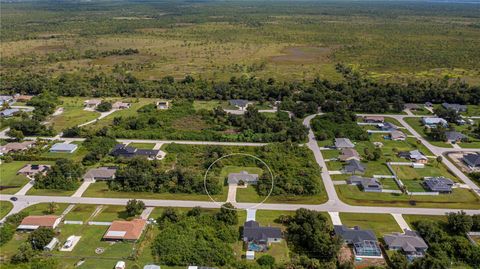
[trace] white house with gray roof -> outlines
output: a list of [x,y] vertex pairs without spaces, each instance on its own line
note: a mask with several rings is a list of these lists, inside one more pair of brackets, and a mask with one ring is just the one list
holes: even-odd
[[50,148],[50,152],[63,153],[72,153],[77,150],[78,146],[79,145],[74,144],[60,143],[56,143]]
[[239,173],[230,173],[228,176],[228,184],[238,184],[242,182],[246,184],[255,184],[257,183],[259,178],[258,174],[250,174],[246,171],[243,171]]
[[474,168],[479,168],[480,166],[480,153],[476,153],[476,154],[471,153],[463,156],[463,160],[469,167],[473,169]]
[[83,177],[84,181],[105,180],[112,180],[115,178],[115,174],[117,170],[117,167],[97,167],[99,168],[94,168],[90,169],[85,173]]
[[388,234],[384,236],[384,240],[388,249],[391,250],[402,251],[407,257],[410,261],[418,257],[423,257],[428,247],[426,243],[420,235],[414,231],[409,230],[405,228],[404,233],[396,233]]
[[351,176],[347,181],[348,184],[356,185],[360,187],[364,192],[382,192],[382,185],[378,179],[358,176]]
[[335,138],[335,143],[334,143],[336,148],[338,149],[349,148],[353,148],[356,146],[347,138]]

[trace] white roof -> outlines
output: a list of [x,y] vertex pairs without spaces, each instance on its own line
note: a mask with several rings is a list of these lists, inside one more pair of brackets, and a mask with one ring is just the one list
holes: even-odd
[[51,147],[50,151],[70,151],[75,150],[78,146],[75,144],[57,143]]
[[108,231],[106,235],[106,236],[119,237],[123,237],[126,233],[126,231]]
[[125,268],[125,262],[123,261],[119,261],[117,262],[115,267],[118,268]]
[[246,221],[250,221],[251,220],[255,221],[256,209],[247,209],[247,217]]
[[18,229],[27,230],[34,230],[40,227],[37,225],[20,225],[16,228]]
[[251,256],[254,257],[255,256],[255,252],[253,251],[246,251],[246,255],[247,257]]

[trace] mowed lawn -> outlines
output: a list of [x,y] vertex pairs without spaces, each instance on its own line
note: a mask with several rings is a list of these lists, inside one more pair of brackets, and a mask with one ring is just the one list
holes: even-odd
[[81,221],[85,222],[91,217],[98,205],[84,204],[78,204],[66,215],[64,219],[66,220],[77,221]]
[[63,107],[64,110],[63,113],[57,116],[53,116],[48,124],[53,127],[56,132],[60,132],[67,128],[73,127],[86,122],[93,120],[101,114],[99,112],[89,111],[84,110],[84,101],[93,98],[75,97],[61,97],[60,100],[64,102],[58,107]]
[[[46,215],[53,214],[49,212],[49,208],[50,204],[48,203],[40,203],[38,204],[32,205],[22,210],[22,212],[26,212],[30,215]],[[68,204],[64,203],[55,203],[55,210],[53,213],[54,215],[58,215],[62,214],[64,210],[68,207]]]
[[0,191],[1,194],[13,194],[19,191],[25,184],[29,182],[28,177],[21,175],[17,175],[18,170],[27,164],[49,164],[51,165],[55,163],[51,161],[12,161],[14,162],[7,163],[3,162],[0,166],[0,185],[2,186],[15,187],[13,188],[6,188]]
[[[449,178],[454,181],[459,182],[459,180],[451,173],[447,169],[443,164],[439,164],[435,163],[436,164],[428,164],[423,168],[412,168],[411,166],[397,165],[391,166],[396,173],[399,179],[422,179],[425,177],[436,177],[441,176]],[[432,161],[435,162],[437,161]]]
[[133,147],[139,149],[153,149],[155,145],[155,143],[129,143],[128,146]]
[[431,144],[436,146],[448,148],[452,148],[452,145],[448,143],[441,141],[433,141],[429,139],[426,135],[424,131],[424,127],[421,122],[421,118],[405,118],[404,120],[418,133],[423,137],[428,140]]
[[389,214],[378,214],[356,213],[340,213],[339,215],[341,220],[343,224],[351,228],[358,226],[362,229],[369,229],[373,230],[378,238],[384,237],[383,235],[394,232],[403,232],[393,217]]
[[[441,208],[468,209],[480,209],[480,200],[471,190],[465,189],[454,189],[451,194],[443,194],[435,196],[427,195],[410,196],[405,194],[375,193],[364,192],[360,190],[358,186],[348,185],[337,185],[335,187],[340,199],[346,203],[353,205],[376,206],[408,207]],[[410,204],[410,201],[415,201],[416,205]]]
[[[88,189],[83,193],[82,197],[91,197],[114,198],[130,198],[132,199],[142,197],[140,198],[151,199],[178,200],[208,201],[212,201],[211,200],[208,195],[204,194],[173,193],[164,193],[142,192],[127,192],[115,191],[109,190],[106,182],[97,182],[90,185]],[[224,186],[222,194],[216,195],[211,195],[215,200],[221,202],[226,201],[228,193],[228,187]]]
[[11,202],[7,201],[0,201],[0,219],[1,219],[8,214],[13,207],[13,204]]

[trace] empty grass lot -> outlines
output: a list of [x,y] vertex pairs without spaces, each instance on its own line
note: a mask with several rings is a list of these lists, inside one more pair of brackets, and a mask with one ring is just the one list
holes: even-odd
[[405,180],[412,179],[423,179],[424,177],[428,177],[443,176],[452,179],[453,181],[460,182],[452,173],[451,174],[443,164],[428,164],[423,168],[412,168],[411,166],[399,165],[393,165],[392,167],[396,174],[398,178],[402,180],[407,179]]
[[138,149],[153,149],[155,145],[154,143],[131,143],[127,145],[133,147],[134,147]]
[[429,139],[426,135],[424,131],[424,127],[421,122],[421,118],[404,118],[405,121],[419,134],[423,137],[431,144],[439,147],[452,148],[452,145],[448,143],[441,141],[433,141]]
[[418,221],[425,220],[429,220],[445,222],[447,221],[447,216],[445,215],[402,215],[405,220],[409,225],[412,229],[414,229],[414,225],[413,224]]
[[[454,189],[451,194],[443,194],[435,196],[411,196],[404,194],[374,193],[363,192],[357,186],[347,185],[337,185],[335,187],[340,199],[346,203],[353,205],[376,206],[409,207],[440,208],[471,209],[480,209],[480,200],[471,190],[463,189]],[[414,200],[417,204],[414,206],[409,203],[410,200]]]
[[[83,197],[91,197],[114,198],[136,198],[141,197],[145,199],[153,199],[176,200],[183,200],[206,201],[211,201],[207,194],[198,194],[176,193],[164,193],[142,192],[130,192],[112,191],[108,189],[106,182],[97,182],[90,185],[88,189],[84,192]],[[226,201],[228,193],[228,187],[224,187],[222,194],[218,195],[211,195],[217,201]]]
[[75,206],[65,217],[66,220],[78,221],[82,221],[84,222],[86,221],[91,217],[98,205],[84,204],[77,204],[79,205],[75,205]]
[[388,233],[397,232],[402,232],[401,228],[398,225],[394,218],[389,214],[377,214],[355,213],[340,213],[339,215],[341,220],[343,224],[351,228],[355,226],[358,226],[363,229],[369,229],[373,230],[378,238],[380,238],[384,235]]
[[78,125],[92,120],[98,117],[101,113],[90,111],[84,111],[84,101],[90,98],[76,97],[63,97],[59,99],[64,102],[58,107],[63,107],[64,111],[63,113],[57,116],[52,117],[49,123],[53,127],[56,132],[60,132],[67,128],[73,127]]
[[[38,204],[32,205],[21,211],[27,213],[30,215],[47,215],[52,214],[48,211],[49,209],[49,203],[42,203]],[[54,211],[53,214],[58,215],[62,214],[65,209],[67,208],[68,204],[64,203],[55,203],[56,207],[55,213]]]
[[70,196],[74,194],[76,190],[70,190],[50,189],[37,189],[34,187],[33,187],[25,194],[27,195],[46,196]]

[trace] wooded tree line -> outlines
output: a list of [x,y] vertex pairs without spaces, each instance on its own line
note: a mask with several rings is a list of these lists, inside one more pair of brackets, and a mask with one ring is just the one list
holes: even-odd
[[311,122],[311,126],[315,134],[315,137],[319,140],[333,140],[334,138],[345,137],[351,139],[363,141],[369,140],[368,133],[357,124],[357,119],[355,113],[340,108],[335,108],[335,112],[329,112],[319,116],[315,117]]
[[244,99],[261,101],[278,100],[286,102],[292,111],[297,109],[299,113],[320,106],[323,111],[332,111],[338,108],[343,108],[352,111],[378,113],[393,111],[397,112],[403,109],[403,103],[420,103],[428,101],[436,103],[444,102],[466,104],[480,104],[480,86],[471,86],[458,80],[454,82],[442,80],[413,81],[405,84],[395,83],[382,84],[366,78],[349,68],[338,64],[337,69],[344,76],[344,81],[339,83],[317,78],[312,81],[297,82],[276,81],[272,79],[260,79],[253,77],[233,77],[228,81],[213,81],[186,76],[184,80],[176,80],[171,77],[166,77],[160,80],[142,80],[127,72],[119,70],[111,74],[99,73],[64,73],[55,77],[37,73],[25,72],[10,72],[2,73],[0,78],[2,82],[0,90],[4,93],[17,93],[38,94],[44,92],[51,92],[61,96],[89,96],[102,97],[107,96],[173,98],[187,98],[207,100],[216,99]]

